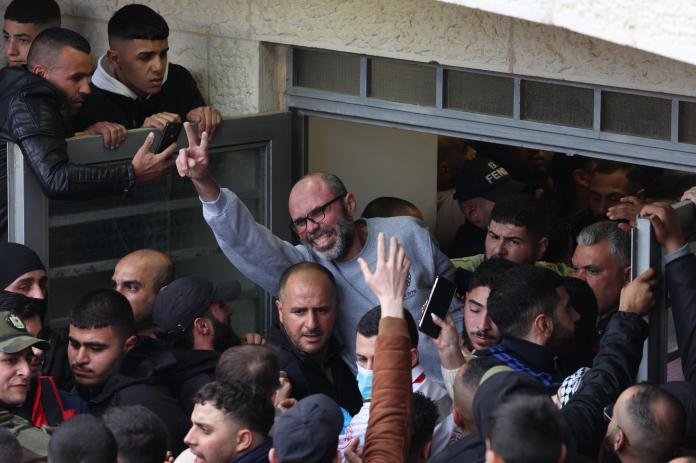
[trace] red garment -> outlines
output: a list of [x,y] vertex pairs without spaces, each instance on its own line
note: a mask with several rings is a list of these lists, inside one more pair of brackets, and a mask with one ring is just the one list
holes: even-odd
[[65,421],[73,417],[77,412],[73,409],[65,409],[52,376],[39,376],[37,382],[36,391],[32,411],[32,423],[39,428],[43,426],[56,426]]

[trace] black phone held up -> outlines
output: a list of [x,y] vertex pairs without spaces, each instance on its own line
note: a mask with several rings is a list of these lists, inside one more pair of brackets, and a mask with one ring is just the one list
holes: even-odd
[[160,153],[178,139],[178,138],[183,126],[183,124],[179,122],[172,123],[166,123],[162,136],[154,153]]
[[444,277],[439,275],[436,279],[426,302],[424,308],[419,324],[419,330],[424,333],[433,338],[437,338],[441,330],[432,320],[431,314],[433,313],[443,320],[445,319],[456,290],[456,285]]

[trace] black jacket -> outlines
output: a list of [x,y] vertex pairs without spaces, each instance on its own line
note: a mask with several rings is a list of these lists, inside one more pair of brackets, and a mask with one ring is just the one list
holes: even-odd
[[169,433],[170,441],[169,448],[176,453],[184,449],[183,439],[190,425],[190,420],[176,395],[170,388],[172,374],[176,366],[176,357],[164,344],[148,337],[139,337],[138,343],[122,360],[110,377],[99,388],[88,388],[77,386],[76,391],[88,404],[91,413],[100,417],[111,406],[143,405],[161,418]]
[[667,382],[662,387],[674,395],[682,404],[687,414],[686,429],[682,446],[692,449],[696,447],[696,287],[694,283],[696,279],[696,256],[690,253],[667,264],[665,270],[666,285],[669,293],[677,339],[685,382]]
[[648,334],[648,325],[639,315],[622,312],[618,312],[611,317],[601,341],[600,351],[594,359],[592,367],[585,375],[580,387],[561,410],[568,424],[569,435],[569,448],[589,458],[595,459],[606,430],[606,424],[603,418],[603,407],[616,401],[622,391],[634,383],[643,352],[643,343]]
[[557,367],[557,358],[552,351],[545,347],[522,339],[510,336],[503,336],[501,343],[497,345],[476,353],[477,356],[493,356],[514,370],[527,374],[533,377],[546,387],[549,394],[554,394],[562,382],[563,378]]
[[178,114],[182,121],[186,120],[186,115],[191,109],[206,105],[190,72],[181,66],[170,63],[167,78],[158,93],[144,98],[133,99],[127,96],[100,89],[91,83],[92,91],[74,121],[76,130],[80,131],[97,122],[104,121],[119,123],[129,129],[138,128],[142,126],[145,119],[154,113],[167,112]]
[[[333,399],[352,416],[358,413],[362,405],[362,398],[357,386],[357,380],[350,369],[341,358],[342,347],[334,337],[330,338],[327,357],[322,367],[308,356],[295,348],[281,329],[274,329],[271,335],[271,342],[279,348],[280,370],[285,371],[292,386],[291,396],[299,400],[309,395],[320,393],[326,394]],[[325,369],[330,372],[331,378],[326,374]]]
[[0,241],[7,241],[7,163],[6,142],[17,142],[47,197],[61,199],[73,199],[92,198],[96,195],[123,194],[134,186],[135,177],[131,163],[126,161],[103,166],[80,166],[69,163],[65,138],[72,135],[64,119],[65,101],[60,91],[47,81],[23,69],[6,67],[0,70],[0,156]]

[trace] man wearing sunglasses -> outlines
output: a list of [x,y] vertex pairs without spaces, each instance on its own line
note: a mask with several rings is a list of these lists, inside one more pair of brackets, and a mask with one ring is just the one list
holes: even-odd
[[[377,218],[356,220],[357,203],[354,195],[348,191],[339,178],[329,173],[313,173],[302,178],[292,188],[288,202],[291,228],[298,236],[302,244],[295,246],[272,235],[270,231],[255,222],[253,217],[237,196],[226,188],[221,188],[208,170],[208,135],[204,134],[199,144],[191,125],[185,124],[190,146],[181,151],[177,161],[178,173],[191,179],[203,203],[204,217],[212,229],[221,248],[230,261],[250,279],[273,295],[278,295],[280,275],[291,265],[303,261],[317,262],[329,269],[336,277],[340,302],[335,328],[345,347],[342,357],[355,370],[355,334],[358,323],[363,314],[378,304],[378,300],[364,283],[357,257],[361,257],[370,265],[374,266],[377,259],[377,236],[382,231],[387,237],[395,236],[407,251],[412,264],[403,303],[417,321],[421,318],[420,309],[427,299],[435,278],[439,273],[453,281],[454,268],[445,255],[441,253],[429,232],[420,222],[410,217]],[[420,359],[427,375],[439,383],[442,381],[437,352],[431,338],[421,334],[419,344]],[[456,302],[449,308],[456,311],[455,322],[461,327],[461,306]]]

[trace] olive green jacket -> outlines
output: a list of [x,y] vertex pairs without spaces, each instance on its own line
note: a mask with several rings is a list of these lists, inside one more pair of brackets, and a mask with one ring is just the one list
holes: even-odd
[[43,462],[47,461],[48,447],[50,436],[39,428],[34,427],[32,423],[5,410],[0,410],[0,427],[6,428],[16,436],[20,444],[24,450],[24,458],[23,462]]
[[[479,255],[450,259],[455,268],[461,268],[465,270],[473,272],[480,265],[484,262],[485,258],[484,254],[477,254]],[[562,276],[572,276],[573,269],[567,265],[562,263],[551,263],[543,261],[537,261],[535,265],[551,270]]]

